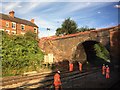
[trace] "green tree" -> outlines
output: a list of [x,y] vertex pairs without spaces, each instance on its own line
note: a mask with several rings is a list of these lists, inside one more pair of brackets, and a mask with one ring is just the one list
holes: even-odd
[[80,28],[78,28],[78,32],[82,32],[86,31],[95,30],[95,28],[89,28],[88,26],[84,26]]
[[64,33],[62,28],[57,28],[56,33],[57,37],[58,36]]
[[56,29],[56,34],[57,36],[62,35],[74,34],[74,33],[87,31],[91,30],[95,30],[95,28],[89,28],[88,26],[84,26],[80,28],[78,28],[76,22],[75,21],[70,19],[71,18],[69,18],[65,19],[66,20],[62,23],[61,27]]
[[68,19],[64,19],[66,20],[62,23],[62,27],[57,29],[56,31],[56,35],[57,35],[64,34],[62,35],[72,34],[77,32],[77,25],[75,21],[70,19],[71,18],[66,18]]

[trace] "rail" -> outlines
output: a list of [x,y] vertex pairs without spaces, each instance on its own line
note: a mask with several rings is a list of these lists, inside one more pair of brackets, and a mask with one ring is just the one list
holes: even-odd
[[[49,88],[53,83],[53,77],[55,73],[56,72],[54,72],[50,73],[38,74],[40,73],[36,74],[38,75],[26,76],[14,78],[3,79],[2,84],[2,89],[8,89],[15,88],[13,89],[18,88]],[[78,79],[76,78],[85,77],[83,76],[88,75],[96,72],[101,69],[97,68],[92,68],[90,71],[85,69],[84,68],[83,72],[80,73],[79,69],[78,71],[75,71],[71,72],[67,71],[61,72],[61,80],[63,84],[68,82],[69,81],[73,79]],[[37,80],[37,82],[31,81],[33,80]],[[33,83],[30,83],[31,82]]]

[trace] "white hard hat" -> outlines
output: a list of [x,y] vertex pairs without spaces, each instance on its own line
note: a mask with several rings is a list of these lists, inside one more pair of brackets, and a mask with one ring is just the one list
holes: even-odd
[[108,67],[108,65],[105,66]]
[[59,73],[60,73],[60,71],[56,71]]

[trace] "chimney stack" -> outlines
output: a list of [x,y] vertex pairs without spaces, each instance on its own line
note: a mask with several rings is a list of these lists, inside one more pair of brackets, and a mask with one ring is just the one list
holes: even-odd
[[14,14],[15,12],[13,10],[9,12],[9,15],[14,18]]
[[31,22],[34,23],[34,19],[31,19]]

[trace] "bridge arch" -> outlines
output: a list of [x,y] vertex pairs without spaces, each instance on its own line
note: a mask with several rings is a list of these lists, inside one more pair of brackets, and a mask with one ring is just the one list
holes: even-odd
[[95,44],[99,44],[102,45],[106,50],[106,47],[99,42],[95,40],[87,40],[82,42],[81,42],[76,45],[76,48],[75,46],[73,52],[72,56],[72,60],[76,62],[80,62],[84,64],[85,63],[87,62],[94,66],[98,65],[97,66],[104,64],[102,63],[107,63],[107,61],[105,61],[105,60],[101,58],[96,55],[96,50],[95,52],[94,46]]

